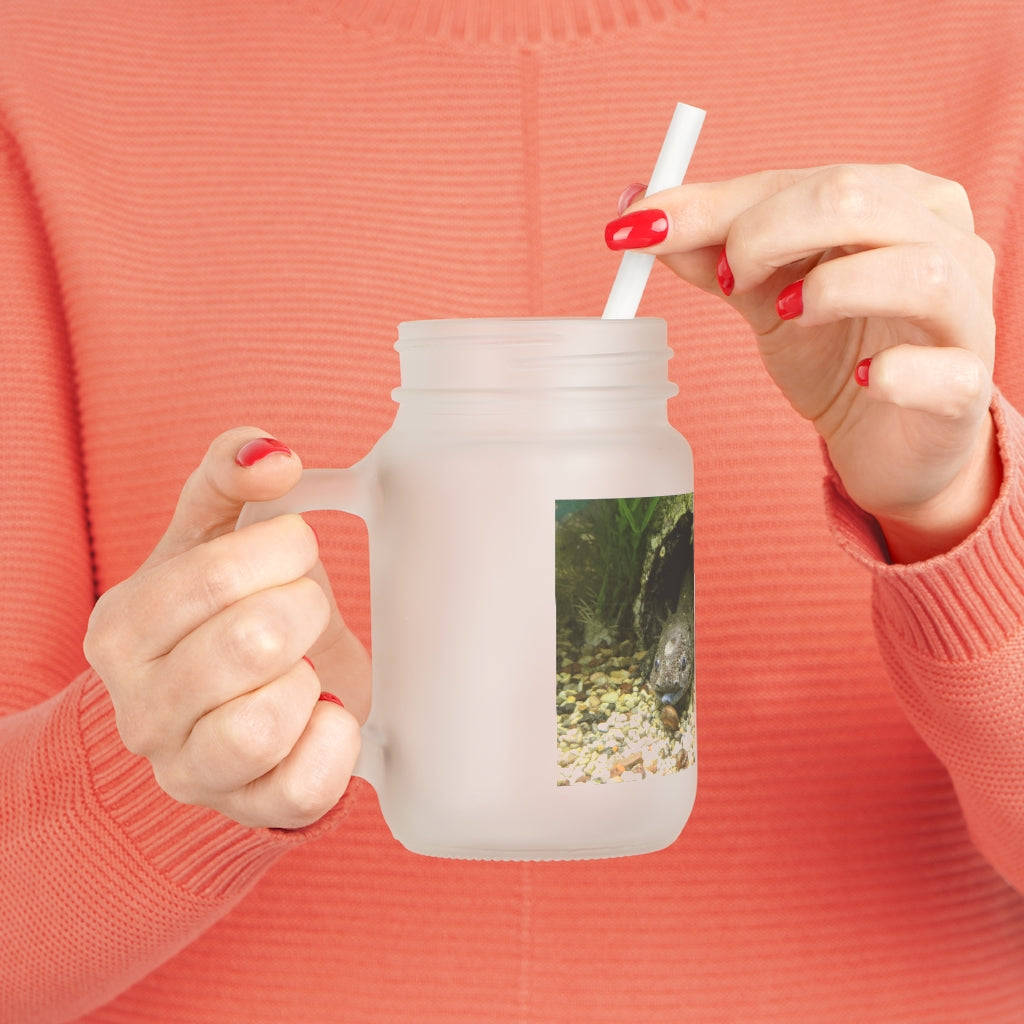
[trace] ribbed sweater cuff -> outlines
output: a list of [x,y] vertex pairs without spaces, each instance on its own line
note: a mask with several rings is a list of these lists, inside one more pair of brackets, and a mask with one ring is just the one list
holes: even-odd
[[272,863],[289,849],[329,831],[347,812],[351,798],[346,794],[335,808],[314,825],[298,830],[255,829],[242,826],[215,811],[184,805],[172,799],[156,784],[148,761],[127,751],[117,731],[113,709],[105,684],[91,671],[80,678],[79,717],[82,738],[94,795],[102,812],[150,865],[173,885],[192,893],[195,897],[215,902],[228,901],[243,895]]
[[983,656],[1019,630],[1024,618],[1024,489],[1020,464],[1024,455],[1024,419],[997,391],[991,404],[1003,468],[1002,490],[987,517],[972,534],[950,552],[915,564],[889,565],[883,537],[876,521],[852,502],[830,462],[825,483],[826,510],[837,541],[874,576],[874,607],[876,626],[894,639],[928,657],[943,660],[968,660]]

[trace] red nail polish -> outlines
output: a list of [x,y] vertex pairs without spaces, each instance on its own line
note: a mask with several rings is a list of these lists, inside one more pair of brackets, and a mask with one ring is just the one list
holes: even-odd
[[605,240],[609,248],[616,251],[647,248],[664,241],[668,233],[668,218],[662,210],[646,209],[633,212],[610,222],[605,228]]
[[725,296],[730,296],[734,290],[735,282],[727,257],[725,248],[723,248],[719,257],[716,269],[716,276],[721,290]]
[[855,368],[855,379],[858,385],[865,387],[869,384],[869,370],[872,359],[867,358],[860,361]]
[[343,708],[344,708],[343,702],[335,695],[326,691],[322,691],[318,698],[319,701],[324,701],[333,703]]
[[245,468],[249,468],[268,456],[277,453],[291,455],[292,451],[288,446],[272,438],[257,438],[246,443],[237,453],[235,459],[237,464]]
[[776,305],[778,316],[784,320],[791,320],[800,316],[803,312],[803,299],[802,295],[803,279],[788,286],[782,291],[778,297]]
[[314,672],[316,671],[314,664],[308,656],[303,656],[301,660],[305,661]]
[[646,191],[648,185],[640,183],[632,183],[623,190],[618,198],[617,207],[618,214],[621,216],[628,207],[639,197]]

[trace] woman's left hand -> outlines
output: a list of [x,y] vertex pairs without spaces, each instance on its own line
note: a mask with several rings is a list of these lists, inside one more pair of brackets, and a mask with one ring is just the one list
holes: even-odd
[[974,233],[973,214],[962,186],[904,166],[835,166],[791,171],[767,171],[719,183],[686,185],[639,200],[606,229],[611,248],[641,248],[656,254],[683,279],[726,298],[751,324],[767,371],[796,410],[812,422],[826,442],[832,462],[852,499],[879,520],[894,561],[909,562],[945,551],[966,537],[986,515],[1000,487],[1001,469],[990,411],[995,335],[992,301],[994,258],[990,247]]

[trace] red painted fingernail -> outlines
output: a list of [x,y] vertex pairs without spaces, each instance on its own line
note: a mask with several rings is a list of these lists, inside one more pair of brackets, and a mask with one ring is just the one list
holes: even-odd
[[788,286],[779,294],[776,305],[778,316],[784,320],[791,320],[800,316],[803,312],[803,299],[802,295],[803,279]]
[[237,464],[248,469],[269,455],[277,453],[291,455],[292,451],[289,447],[276,439],[263,437],[252,440],[243,445],[236,455],[235,459]]
[[316,670],[314,664],[308,656],[302,656],[302,660],[306,662],[315,673]]
[[609,248],[616,251],[647,248],[664,241],[668,233],[668,218],[662,210],[646,209],[633,212],[610,222],[605,228],[605,240]]
[[335,695],[326,691],[322,691],[317,700],[330,702],[344,708],[343,702]]
[[860,361],[855,368],[855,377],[857,384],[863,387],[867,386],[869,382],[869,370],[872,359],[867,358]]
[[617,207],[618,214],[621,216],[625,211],[640,195],[646,191],[648,185],[640,183],[632,183],[623,190],[618,198]]
[[735,286],[735,282],[733,274],[729,265],[725,248],[723,248],[719,257],[716,269],[716,275],[720,288],[724,295],[729,296],[731,295]]

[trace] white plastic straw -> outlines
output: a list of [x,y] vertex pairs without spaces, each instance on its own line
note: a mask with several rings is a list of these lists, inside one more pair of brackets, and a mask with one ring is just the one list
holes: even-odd
[[[681,184],[695,147],[705,116],[704,110],[679,102],[676,107],[646,190],[649,195]],[[623,253],[618,272],[612,286],[602,317],[606,319],[628,319],[635,316],[655,259],[653,254],[628,250]]]

